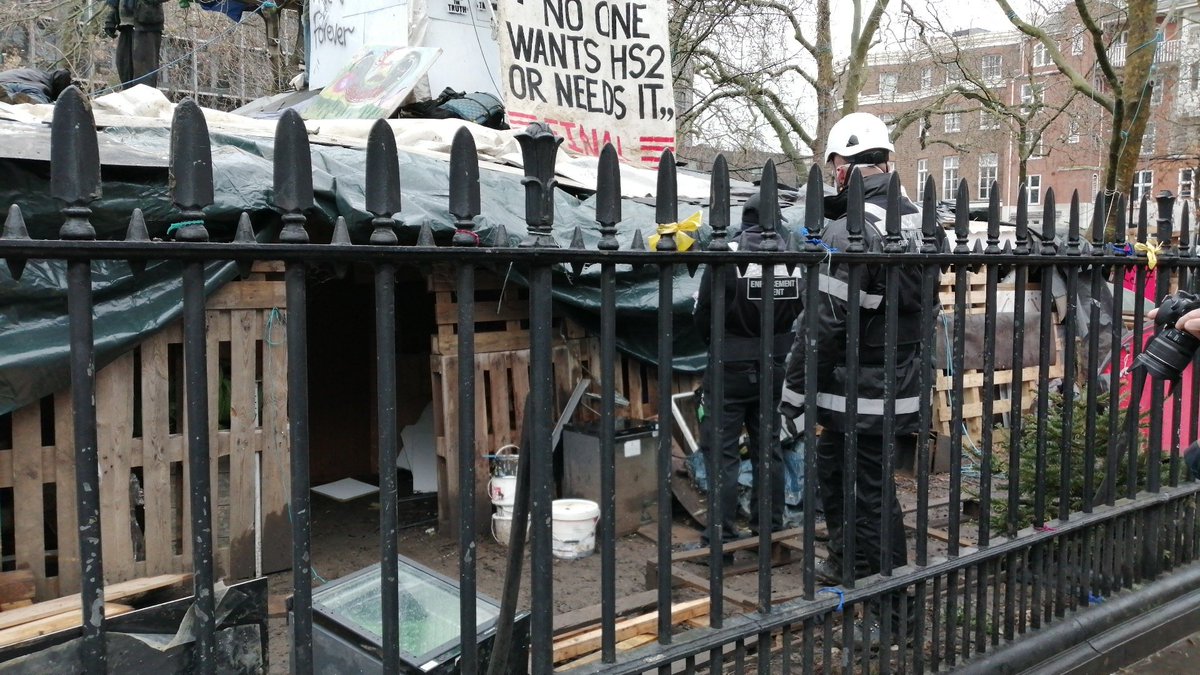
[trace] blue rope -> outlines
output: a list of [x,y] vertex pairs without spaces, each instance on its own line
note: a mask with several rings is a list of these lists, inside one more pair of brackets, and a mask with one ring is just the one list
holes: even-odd
[[839,612],[843,611],[845,602],[845,594],[843,590],[835,587],[825,587],[818,590],[817,593],[828,593],[838,595],[839,601],[835,609],[835,610]]
[[167,234],[170,235],[176,231],[184,227],[199,225],[204,225],[204,220],[189,220],[175,223],[168,227]]
[[830,245],[822,240],[818,237],[811,234],[809,230],[804,226],[801,226],[801,231],[803,235],[808,243],[817,245],[824,249],[828,253],[838,252],[837,248]]
[[278,346],[282,342],[272,339],[274,328],[277,322],[285,324],[286,320],[278,307],[272,307],[268,316],[264,338],[264,342],[270,346]]

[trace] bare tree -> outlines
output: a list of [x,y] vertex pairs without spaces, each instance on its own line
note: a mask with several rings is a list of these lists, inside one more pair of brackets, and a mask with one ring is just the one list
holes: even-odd
[[[834,63],[834,36],[831,31],[831,0],[672,0],[672,38],[677,90],[691,91],[691,105],[680,112],[680,135],[715,144],[727,144],[731,136],[753,144],[777,145],[798,170],[808,156],[822,156],[827,132],[837,117],[857,110],[860,94],[866,81],[868,50],[878,42],[890,0],[852,0],[853,19],[846,47],[850,56],[842,63]],[[803,111],[815,107],[815,120]]]
[[[1157,0],[1127,0],[1122,6],[1106,0],[1072,0],[1072,4],[1091,43],[1095,54],[1094,72],[1080,71],[1065,57],[1059,45],[1060,36],[1021,17],[1006,0],[995,0],[1016,28],[1041,43],[1049,57],[1075,90],[1100,106],[1111,116],[1111,132],[1108,144],[1108,156],[1104,166],[1104,188],[1110,195],[1131,190],[1141,151],[1141,143],[1150,111],[1148,106],[1139,106],[1139,100],[1152,94],[1153,82],[1149,76],[1160,34],[1156,19]],[[1125,50],[1113,49],[1112,34],[1119,30],[1125,37]],[[1116,213],[1110,208],[1107,230],[1108,237],[1115,234]],[[1124,67],[1114,56],[1124,57]]]

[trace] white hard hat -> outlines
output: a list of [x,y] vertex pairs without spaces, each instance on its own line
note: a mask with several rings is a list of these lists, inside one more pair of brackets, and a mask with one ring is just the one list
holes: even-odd
[[825,161],[828,162],[834,154],[851,157],[865,151],[882,149],[890,152],[895,150],[886,125],[879,117],[869,113],[857,112],[845,116],[832,126],[827,139]]

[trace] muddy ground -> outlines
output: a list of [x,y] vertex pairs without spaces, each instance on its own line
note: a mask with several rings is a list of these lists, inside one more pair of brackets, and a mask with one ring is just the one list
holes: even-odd
[[[343,503],[313,495],[313,551],[314,587],[379,562],[378,504],[369,498]],[[594,605],[600,602],[600,555],[594,555],[578,560],[554,560],[554,602],[556,614]],[[407,527],[400,532],[399,553],[452,578],[458,578],[457,540],[439,533],[426,519],[422,525]],[[646,562],[657,557],[654,539],[642,534],[633,534],[618,539],[617,597],[632,595],[646,590]],[[494,541],[489,533],[481,534],[478,543],[478,591],[494,598],[500,598],[505,573],[507,549]],[[288,625],[283,617],[270,620],[270,673],[287,673],[289,651]],[[700,528],[676,503],[672,542],[677,550],[699,540]],[[777,594],[793,591],[801,586],[800,563],[794,562],[774,568],[773,588]],[[916,485],[912,479],[898,475],[898,492],[910,526],[915,523]],[[754,573],[726,578],[727,587],[753,597],[757,587]],[[291,571],[270,576],[270,591],[273,596],[285,596],[291,593]],[[931,476],[930,502],[935,505],[946,500],[948,476]],[[402,507],[402,520],[419,521],[430,516],[417,505]],[[945,543],[933,537],[929,541],[930,555],[938,555],[945,550]],[[683,563],[692,573],[706,577],[708,568],[697,563]],[[936,525],[947,516],[944,507],[931,509],[931,521]],[[676,599],[699,597],[700,593],[687,588],[675,590]],[[519,605],[529,607],[529,586],[523,583]],[[739,553],[736,563],[752,562],[752,553]],[[973,537],[973,523],[964,523],[964,538]],[[653,526],[642,530],[652,535]],[[910,549],[915,545],[910,531]],[[524,568],[528,575],[528,556]]]

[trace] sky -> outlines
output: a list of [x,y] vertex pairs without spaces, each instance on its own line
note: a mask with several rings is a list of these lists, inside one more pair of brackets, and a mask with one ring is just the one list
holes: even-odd
[[[948,29],[987,28],[993,30],[1014,30],[995,0],[908,0],[918,15],[926,18],[935,11]],[[852,2],[838,1],[833,3],[831,22],[832,34],[848,36],[852,25],[853,11]],[[1023,18],[1029,15],[1033,0],[1009,0],[1012,6]],[[901,0],[891,0],[887,13],[894,19],[901,16]],[[837,56],[848,55],[849,41],[847,37],[834,46]],[[867,12],[873,4],[872,0],[863,0],[863,11]]]

